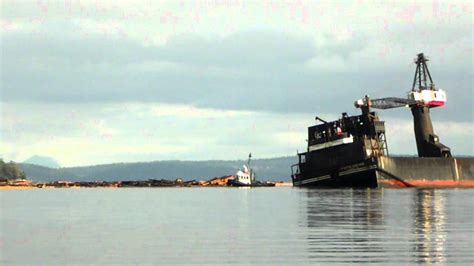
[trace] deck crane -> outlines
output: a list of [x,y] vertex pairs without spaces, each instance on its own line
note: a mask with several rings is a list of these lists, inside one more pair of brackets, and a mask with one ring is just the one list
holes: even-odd
[[430,114],[430,108],[444,106],[446,102],[446,94],[443,90],[436,88],[426,63],[429,60],[420,52],[415,60],[416,68],[412,88],[407,98],[390,97],[377,99],[371,99],[367,96],[355,102],[355,106],[361,109],[363,113],[368,114],[371,108],[382,109],[388,109],[406,106],[410,108],[414,119],[414,129],[418,153],[418,157],[451,157],[451,153],[450,148],[440,143],[439,138],[434,132]]

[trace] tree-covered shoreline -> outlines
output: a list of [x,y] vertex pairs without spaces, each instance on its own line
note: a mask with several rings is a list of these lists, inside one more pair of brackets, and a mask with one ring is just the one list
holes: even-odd
[[10,163],[5,163],[2,158],[1,160],[0,158],[0,180],[5,180],[26,179],[26,176],[24,172],[23,172],[18,164],[12,161],[8,162]]

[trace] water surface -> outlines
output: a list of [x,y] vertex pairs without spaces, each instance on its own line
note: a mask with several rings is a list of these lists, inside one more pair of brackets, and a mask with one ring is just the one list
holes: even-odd
[[29,264],[33,265],[58,264],[171,264],[195,263],[202,264],[323,264],[330,262],[407,264],[422,262],[471,264],[474,260],[474,190],[466,189],[421,190],[417,189],[341,189],[321,190],[293,188],[256,188],[252,189],[220,188],[129,188],[125,189],[44,189],[0,191],[0,264]]

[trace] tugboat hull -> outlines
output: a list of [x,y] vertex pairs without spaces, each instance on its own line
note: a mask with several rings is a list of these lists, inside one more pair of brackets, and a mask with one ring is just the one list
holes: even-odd
[[234,181],[230,183],[231,186],[238,187],[274,187],[275,185],[275,183],[266,183],[258,182],[258,181],[254,183],[248,184],[243,183],[236,181]]

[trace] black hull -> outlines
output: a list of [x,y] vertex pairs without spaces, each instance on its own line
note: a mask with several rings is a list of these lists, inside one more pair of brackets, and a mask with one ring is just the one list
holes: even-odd
[[386,187],[474,187],[474,158],[429,158],[407,157],[386,157],[382,156],[363,162],[358,162],[339,166],[331,169],[332,173],[328,175],[327,170],[322,171],[319,164],[310,165],[305,168],[306,172],[292,175],[293,185],[299,187],[319,187],[340,188],[345,187],[358,188],[363,187],[367,188]]
[[361,188],[373,188],[377,187],[377,179],[375,169],[370,171],[366,171],[343,176],[338,176],[320,180],[317,179],[326,177],[324,176],[313,178],[305,179],[301,182],[294,183],[295,186],[308,187],[334,188],[342,188],[346,187]]
[[330,168],[321,169],[318,165],[306,165],[303,172],[293,176],[293,186],[312,187],[324,187],[328,188],[331,187],[335,188],[342,187],[377,187],[377,163],[374,159],[365,161],[340,165]]

